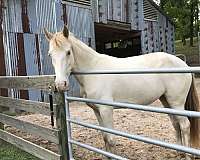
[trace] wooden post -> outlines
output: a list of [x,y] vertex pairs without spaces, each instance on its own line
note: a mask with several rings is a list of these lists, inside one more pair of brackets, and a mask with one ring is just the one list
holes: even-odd
[[65,102],[64,93],[58,92],[54,92],[55,105],[56,104],[57,104],[56,111],[56,122],[57,128],[59,131],[59,146],[58,144],[59,150],[59,154],[62,155],[62,160],[70,160],[69,154],[68,141],[67,129],[66,120],[66,113]]
[[[0,123],[0,130],[3,130],[4,128],[4,124],[2,123]],[[1,139],[0,140],[0,144],[1,146],[4,141]],[[0,114],[2,111],[2,107],[0,105]]]
[[[0,123],[0,129],[4,129],[4,124],[2,123]],[[0,113],[2,113],[3,109],[0,105]]]

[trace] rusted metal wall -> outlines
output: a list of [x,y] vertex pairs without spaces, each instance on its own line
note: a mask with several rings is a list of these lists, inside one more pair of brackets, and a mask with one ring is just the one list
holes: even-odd
[[[48,44],[43,33],[43,29],[46,27],[49,31],[55,32],[63,27],[63,24],[67,24],[71,32],[77,37],[87,44],[94,48],[95,47],[94,24],[93,20],[91,7],[88,5],[73,3],[72,2],[60,3],[59,1],[51,0],[36,0],[32,1],[28,0],[0,0],[1,4],[0,11],[0,20],[1,24],[0,33],[1,64],[0,75],[33,75],[50,74],[54,74],[54,70],[52,66],[50,57],[47,56]],[[37,100],[41,100],[44,96],[38,91],[31,90],[27,91],[18,91],[12,89],[8,91],[9,96]],[[79,95],[79,89],[73,77],[72,79],[71,94],[75,95]],[[6,94],[6,90],[1,90],[2,94]]]
[[[3,13],[4,5],[3,1],[0,1],[0,76],[5,76],[6,74],[6,68],[4,59],[5,59],[4,51],[3,38],[3,31],[2,27],[3,19]],[[0,95],[2,96],[6,96],[8,95],[8,91],[5,89],[0,89]]]
[[[50,59],[47,59],[44,55],[47,51],[47,44],[46,39],[44,42],[43,28],[48,27],[52,31],[56,30],[56,23],[55,5],[54,1],[38,0],[34,1],[24,0],[0,0],[0,2],[4,4],[4,7],[2,9],[2,25],[3,31],[0,35],[1,39],[3,39],[3,43],[4,59],[2,58],[5,63],[5,67],[6,75],[10,75],[14,76],[21,75],[33,75],[44,74],[48,71],[49,75],[53,70],[50,63],[48,63],[49,67],[43,71],[42,69],[46,64],[46,62],[50,62]],[[22,98],[26,99],[41,100],[41,95],[40,91],[31,90],[27,91],[19,91],[13,89],[9,90],[9,96]]]

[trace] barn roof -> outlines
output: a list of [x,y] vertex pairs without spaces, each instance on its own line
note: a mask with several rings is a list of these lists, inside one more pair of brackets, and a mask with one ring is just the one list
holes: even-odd
[[162,14],[174,25],[175,25],[171,17],[168,16],[156,3],[152,0],[148,0],[151,5],[153,6]]

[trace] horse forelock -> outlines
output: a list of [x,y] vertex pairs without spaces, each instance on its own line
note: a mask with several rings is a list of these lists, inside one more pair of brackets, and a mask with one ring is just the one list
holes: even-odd
[[65,48],[67,39],[60,33],[56,33],[51,40],[51,41],[50,45],[53,46],[51,47],[55,49],[56,48]]

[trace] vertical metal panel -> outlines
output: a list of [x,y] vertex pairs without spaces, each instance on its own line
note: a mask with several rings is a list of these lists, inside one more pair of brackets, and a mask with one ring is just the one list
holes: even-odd
[[22,13],[21,6],[21,2],[18,0],[4,0],[4,13],[5,11],[4,18],[3,29],[10,32],[23,32],[22,25],[22,19],[21,17]]
[[[21,33],[17,33],[17,39],[18,51],[18,55],[19,59],[18,57],[17,67],[18,75],[26,76],[27,75],[26,68],[25,52],[24,37],[25,36]],[[20,90],[20,98],[25,99],[29,99],[28,92],[24,90]]]
[[21,10],[22,17],[21,15],[22,19],[22,24],[23,32],[26,33],[30,33],[30,26],[28,14],[27,1],[28,0],[21,0],[21,8],[22,12]]
[[37,25],[38,29],[37,33],[43,33],[43,28],[47,28],[51,31],[57,31],[56,17],[55,6],[55,1],[53,0],[48,0],[50,1],[44,0],[36,0],[36,9]]
[[61,30],[62,27],[63,29],[64,21],[66,25],[67,23],[67,15],[66,6],[64,3],[63,5],[60,3],[55,3],[55,13],[56,25],[57,31]]
[[138,3],[139,5],[138,1],[140,0],[129,0],[129,8],[130,12],[129,12],[131,19],[130,18],[131,28],[133,30],[137,30],[139,29],[139,25],[138,27],[139,23],[139,10],[138,6],[139,8]]
[[[70,5],[66,5],[67,16],[67,20],[69,29],[77,38],[81,39],[87,44],[89,44],[89,40],[90,38],[92,42],[91,43],[92,47],[95,48],[95,43],[94,26],[94,22],[92,17],[92,13],[91,9],[78,7],[76,6]],[[74,27],[75,26],[77,27]]]
[[[4,32],[3,36],[4,40],[4,47],[5,57],[6,69],[6,73],[7,71],[6,75],[16,75],[18,74],[17,70],[18,72],[18,65],[17,67],[18,58],[17,49],[18,51],[17,42],[17,35],[14,33]],[[19,92],[15,89],[8,89],[8,95],[12,97],[18,98],[19,96]]]
[[102,0],[98,0],[99,15],[99,21],[106,24],[107,23],[108,15],[108,7],[107,9],[108,5],[108,1]]
[[121,5],[121,0],[115,0],[115,2],[113,4],[113,9],[112,7],[113,11],[113,20],[118,21],[122,21],[122,9],[120,9],[124,6]]
[[113,5],[113,0],[108,0],[108,18],[109,20],[113,20],[113,7],[114,3]]
[[144,13],[143,0],[138,0],[137,3],[138,8],[135,10],[138,10],[138,16],[135,18],[139,19],[137,21],[138,29],[136,30],[143,30],[144,20]]
[[[3,12],[4,5],[3,1],[0,1],[0,58],[1,56],[0,61],[0,76],[5,76],[6,74],[5,58],[4,52],[3,33],[2,25],[3,21],[3,17],[4,11]],[[8,93],[7,89],[0,89],[0,95],[3,96],[7,96],[8,94]]]
[[[67,24],[69,28],[70,31],[78,38],[83,42],[87,44],[87,45],[91,45],[91,47],[95,48],[95,42],[94,27],[94,23],[91,9],[79,6],[75,6],[71,4],[68,4],[65,6],[66,10],[62,10],[68,12],[62,14],[67,16]],[[70,89],[69,94],[78,96],[80,93],[79,85],[78,84],[74,77],[72,76],[70,79]],[[77,27],[74,27],[75,26]]]
[[150,53],[154,52],[154,42],[153,31],[154,33],[153,28],[153,22],[151,21],[147,21],[148,29],[148,52]]
[[148,46],[149,48],[148,43],[148,24],[145,20],[144,26],[144,30],[142,31],[141,38],[141,43],[142,53],[144,54],[149,52],[149,50]]
[[37,19],[38,21],[36,14],[36,1],[27,0],[26,4],[27,10],[27,15],[29,23],[29,28],[30,32],[28,33],[36,33],[38,32]]
[[165,37],[166,39],[165,34],[166,22],[166,18],[161,14],[159,14],[159,30],[160,34],[159,32],[160,36],[160,50],[162,51],[166,51],[166,44],[165,41],[166,43]]
[[145,21],[144,30],[142,32],[141,42],[142,44],[142,53],[150,53],[160,51],[159,43],[160,43],[159,39],[159,35],[158,30],[159,29],[158,22],[156,21],[146,21],[148,20]]
[[48,42],[46,40],[45,36],[42,34],[40,34],[38,38],[39,39],[40,49],[41,66],[42,70],[42,74],[46,75],[53,74],[54,74],[54,70],[51,62],[51,58],[48,55]]
[[154,21],[153,24],[153,30],[154,44],[154,51],[156,52],[160,51],[159,42],[160,44],[159,37],[159,26],[157,21]]
[[[38,53],[37,53],[39,49],[37,45],[37,40],[35,35],[33,34],[24,34],[24,48],[26,60],[26,65],[27,75],[40,75],[40,69],[38,68],[42,67],[40,65],[40,58],[38,57]],[[29,99],[34,100],[40,100],[41,98],[41,92],[38,90],[29,90],[28,95],[29,93]]]
[[98,4],[98,0],[91,0],[91,5],[93,18],[94,22],[99,22],[99,11]]

